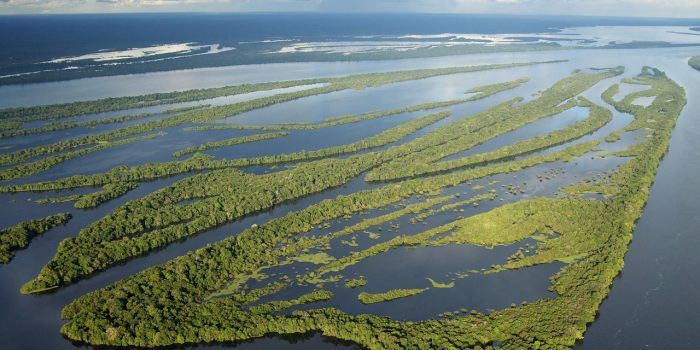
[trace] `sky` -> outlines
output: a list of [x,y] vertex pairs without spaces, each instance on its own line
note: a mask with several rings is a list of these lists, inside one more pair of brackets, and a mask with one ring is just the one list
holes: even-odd
[[700,0],[0,0],[0,14],[40,14],[85,13],[140,12],[329,12],[416,12],[445,13],[481,13],[534,15],[532,14],[555,15],[561,14],[575,15],[647,17],[700,18]]

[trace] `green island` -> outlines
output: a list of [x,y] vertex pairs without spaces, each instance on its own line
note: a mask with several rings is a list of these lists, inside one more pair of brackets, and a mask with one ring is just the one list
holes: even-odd
[[419,294],[424,292],[428,290],[428,288],[421,289],[396,289],[390,290],[386,292],[380,293],[372,293],[362,292],[358,294],[358,300],[364,304],[370,304],[389,301],[401,298],[403,298]]
[[201,152],[210,149],[247,143],[265,140],[268,140],[289,135],[283,131],[278,133],[269,133],[252,135],[239,137],[218,141],[209,142],[195,147],[191,147],[177,151],[173,153],[173,157],[181,157],[185,155],[197,152]]
[[438,282],[428,277],[427,279],[431,284],[433,288],[453,288],[455,285],[454,281],[447,283]]
[[75,201],[74,206],[76,208],[84,209],[97,207],[99,205],[112,199],[117,198],[138,187],[138,184],[133,182],[121,182],[117,183],[109,183],[102,186],[102,190],[85,195],[73,195],[61,197],[48,197],[37,200],[37,203],[45,204],[46,203],[57,203]]
[[[207,105],[199,105],[197,106],[174,108],[159,112],[142,113],[130,115],[126,115],[115,117],[98,118],[80,122],[63,121],[57,122],[53,122],[43,126],[32,128],[19,128],[22,124],[32,120],[32,118],[7,118],[0,122],[0,130],[4,130],[0,134],[0,139],[4,138],[24,136],[71,129],[78,128],[88,128],[100,125],[111,124],[115,124],[138,120],[163,114],[173,114],[208,107]],[[2,127],[3,124],[7,124],[9,127]],[[8,125],[17,125],[11,128]]]
[[[33,281],[22,287],[27,294],[62,286],[124,259],[299,196],[338,186],[369,171],[368,179],[390,183],[325,200],[288,213],[80,297],[62,309],[62,317],[68,321],[60,331],[69,339],[94,345],[147,347],[222,341],[244,341],[272,334],[286,335],[316,332],[374,349],[445,348],[561,349],[574,347],[593,320],[615,277],[620,273],[636,221],[640,218],[658,167],[668,147],[674,126],[686,102],[685,90],[657,69],[646,67],[633,81],[651,88],[630,94],[618,101],[613,99],[620,87],[616,83],[603,93],[604,102],[635,118],[629,125],[603,138],[612,142],[627,130],[643,133],[638,143],[605,156],[624,157],[625,161],[608,175],[567,187],[565,196],[527,198],[412,234],[382,234],[376,242],[339,256],[328,251],[342,237],[411,215],[425,217],[496,197],[493,192],[462,199],[442,191],[493,175],[510,173],[544,164],[575,161],[598,150],[601,140],[577,142],[578,138],[599,129],[611,120],[610,112],[584,99],[573,100],[595,84],[623,73],[620,68],[572,74],[524,105],[512,100],[468,117],[460,118],[407,142],[371,152],[354,154],[344,158],[324,158],[301,163],[292,168],[265,175],[246,174],[234,166],[197,174],[123,206],[62,243],[56,255]],[[296,298],[253,303],[297,284],[331,285],[340,283],[352,289],[372,283],[371,279],[342,277],[343,271],[362,260],[395,249],[426,246],[471,245],[490,247],[516,243],[534,237],[531,254],[516,254],[483,272],[489,274],[555,262],[565,264],[549,281],[556,296],[488,312],[450,312],[450,317],[407,322],[372,314],[353,315],[335,307],[298,309],[296,305],[333,301],[334,293],[320,288]],[[436,172],[423,170],[427,164],[439,165],[442,158],[468,149],[518,127],[577,105],[588,107],[591,114],[574,129],[566,128],[494,151]],[[307,234],[315,228],[348,216],[386,208],[408,200],[416,201],[385,214],[377,215],[328,234]],[[252,290],[244,286],[250,278],[273,279],[261,271],[296,263],[313,264],[314,268],[303,274],[284,276]],[[385,302],[419,293],[426,289],[394,289],[381,294],[359,293],[358,298],[362,303]],[[166,165],[175,169],[192,168],[211,159],[197,155],[190,159]],[[460,281],[440,282],[425,276],[434,293],[459,286]],[[633,104],[638,97],[654,97],[649,107]],[[553,152],[534,152],[562,144],[567,147]],[[585,197],[586,192],[608,195],[599,199]],[[117,172],[110,175],[116,182],[126,182]],[[176,203],[197,198],[196,202],[180,206]],[[95,179],[93,184],[103,185],[111,181]]]
[[692,67],[698,70],[700,70],[700,56],[694,56],[689,59],[688,64]]
[[0,181],[4,181],[16,179],[37,173],[48,169],[63,162],[97,151],[119,146],[126,144],[156,138],[167,134],[162,131],[158,132],[129,138],[124,138],[113,141],[104,141],[97,143],[93,146],[82,148],[52,156],[46,157],[32,162],[20,164],[11,168],[0,170]]
[[353,279],[347,280],[344,284],[344,286],[347,288],[356,288],[361,287],[366,285],[367,283],[366,279],[362,278],[355,278],[357,279]]
[[323,290],[317,290],[295,299],[274,301],[250,307],[249,311],[254,314],[268,314],[272,312],[289,308],[296,305],[306,304],[315,302],[328,300],[332,298],[333,293]]
[[61,214],[52,215],[42,219],[34,220],[23,222],[11,227],[5,228],[0,230],[0,264],[7,264],[13,259],[15,251],[27,247],[33,237],[44,233],[57,226],[67,223],[71,218],[70,213],[59,213]]
[[131,109],[180,103],[196,101],[261,91],[286,88],[327,82],[317,79],[308,79],[292,81],[252,84],[247,84],[217,88],[200,89],[122,97],[115,97],[89,101],[84,101],[60,104],[13,108],[9,108],[0,110],[0,117],[5,120],[14,120],[22,122],[41,120],[53,120],[63,118]]

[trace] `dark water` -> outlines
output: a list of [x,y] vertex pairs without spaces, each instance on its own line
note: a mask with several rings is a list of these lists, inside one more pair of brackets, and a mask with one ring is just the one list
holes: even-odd
[[[668,19],[645,19],[601,17],[534,16],[447,14],[341,14],[282,13],[252,14],[211,14],[113,14],[91,15],[17,16],[0,16],[0,84],[31,83],[111,75],[117,75],[261,63],[322,61],[347,61],[348,57],[338,54],[329,55],[325,52],[305,52],[294,54],[270,55],[288,44],[278,40],[329,42],[338,41],[373,41],[379,36],[399,36],[409,34],[429,35],[447,33],[496,34],[556,33],[564,28],[578,27],[631,25],[642,26],[664,25],[671,26],[698,26],[700,22],[696,20]],[[54,59],[107,51],[116,51],[160,45],[182,43],[213,45],[236,49],[209,54],[209,48],[199,48],[189,54],[173,52],[161,55],[159,60],[137,57],[120,60],[118,65],[96,61],[49,62]],[[564,44],[577,38],[565,35],[551,41],[552,45]],[[525,44],[537,43],[536,37],[523,36],[520,41]],[[382,58],[391,57],[392,53],[381,53]],[[424,37],[412,40],[429,40]]]
[[688,104],[675,128],[669,151],[660,165],[647,205],[635,231],[635,235],[625,259],[625,266],[621,275],[615,280],[612,290],[600,309],[598,318],[590,327],[580,349],[696,349],[700,347],[700,338],[697,331],[700,320],[700,276],[697,272],[700,267],[700,215],[697,209],[700,202],[700,189],[697,184],[700,167],[700,122],[698,118],[700,110],[700,74],[678,60],[669,60],[666,71],[674,79],[678,79],[686,89]]
[[602,25],[698,25],[698,20],[617,18],[611,17],[523,16],[453,14],[310,14],[306,13],[283,14],[129,14],[26,16],[0,16],[0,67],[7,68],[19,62],[36,62],[63,56],[84,54],[107,48],[124,49],[176,42],[195,42],[235,44],[241,41],[254,41],[272,38],[293,38],[302,37],[314,39],[369,35],[382,35],[460,33],[540,33],[554,29],[568,27]]
[[[302,63],[235,67],[115,77],[0,88],[0,105],[43,103],[139,93],[133,89],[160,89],[173,90],[238,82],[338,75],[361,72],[503,62],[517,62],[566,58],[571,62],[434,78],[376,88],[316,96],[250,112],[229,121],[260,124],[295,121],[318,121],[324,117],[391,108],[405,104],[450,99],[475,86],[529,76],[532,80],[521,87],[480,101],[447,108],[454,113],[445,123],[517,96],[527,97],[578,68],[625,65],[627,78],[636,75],[644,64],[659,67],[686,88],[689,102],[675,130],[669,153],[662,163],[645,212],[639,223],[621,276],[616,280],[608,299],[603,303],[598,320],[592,324],[581,347],[595,349],[677,348],[690,350],[700,346],[700,337],[694,333],[700,321],[697,268],[700,264],[698,207],[700,191],[695,184],[700,168],[700,106],[694,97],[700,95],[700,74],[686,66],[687,57],[700,54],[700,49],[596,50],[478,55],[380,62]],[[335,196],[373,187],[358,177],[345,186],[281,205],[273,209],[201,234],[130,261],[47,295],[21,296],[18,287],[38,273],[62,239],[75,235],[80,228],[113,211],[119,205],[178,180],[180,176],[144,184],[129,194],[93,210],[83,211],[72,208],[70,203],[39,205],[32,201],[49,194],[0,195],[2,227],[61,211],[70,211],[76,216],[70,223],[33,240],[28,249],[19,252],[11,264],[0,266],[0,342],[6,349],[71,349],[76,347],[60,336],[60,309],[76,297],[236,233],[250,226]],[[473,309],[499,308],[526,300],[550,297],[547,278],[561,266],[553,264],[518,271],[458,280],[454,289],[431,290],[425,294],[372,307],[359,304],[353,292],[337,287],[338,305],[350,312],[372,312],[408,319],[422,319],[463,307]],[[476,247],[448,247],[438,260],[431,259],[436,248],[399,249],[368,259],[348,270],[350,274],[367,275],[371,291],[425,286],[427,276],[441,282],[449,271],[485,266],[511,254],[517,246],[489,250]],[[554,196],[559,187],[614,168],[624,160],[613,158],[591,160],[589,155],[570,163],[553,163],[527,169],[517,173],[494,176],[445,190],[444,194],[476,194],[470,187],[476,183],[498,190],[504,201],[486,201],[478,208],[467,208],[462,215],[472,215],[512,201],[539,196]],[[218,133],[186,132],[171,127],[168,136],[94,153],[21,181],[51,180],[69,174],[99,172],[117,165],[170,160],[173,150],[208,141],[242,135],[247,132]],[[285,138],[209,151],[218,158],[233,158],[326,147],[355,141],[427,113],[409,113],[377,120],[314,131],[294,132]],[[583,111],[575,109],[548,123],[534,123],[478,147],[483,151],[562,127],[581,118]],[[236,345],[242,349],[296,348],[313,349],[349,346],[312,334],[289,339],[269,338]],[[630,122],[630,116],[615,112],[613,122],[588,138],[601,136]],[[601,105],[600,93],[620,78],[604,80],[583,95]],[[408,232],[441,224],[453,216],[437,216],[427,226],[400,224]],[[514,196],[502,192],[501,184],[523,184],[526,194]],[[634,141],[635,135],[625,135],[621,142],[601,145],[610,151]],[[536,176],[553,169],[562,169],[564,173],[541,183]],[[20,148],[29,146],[19,138],[2,142]],[[66,137],[63,132],[47,134],[45,142]],[[235,344],[220,344],[198,348],[228,348]],[[107,130],[107,126],[78,132],[92,133]],[[418,310],[408,310],[416,300],[422,305]],[[344,254],[350,248],[342,247],[333,253]],[[388,239],[393,234],[385,230],[382,239]],[[372,242],[358,238],[361,247]],[[349,224],[337,221],[337,228]]]

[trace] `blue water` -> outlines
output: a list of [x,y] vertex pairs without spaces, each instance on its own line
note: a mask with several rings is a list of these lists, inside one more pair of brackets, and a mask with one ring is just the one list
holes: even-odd
[[654,19],[599,17],[476,15],[467,14],[305,14],[110,14],[88,15],[22,16],[0,16],[0,56],[3,66],[9,61],[46,59],[62,55],[91,52],[106,48],[124,49],[162,43],[195,41],[233,43],[274,38],[304,37],[311,38],[337,38],[346,36],[455,33],[475,33],[484,34],[507,33],[537,33],[565,27],[607,25],[698,25],[698,20],[682,19]]
[[[508,33],[537,33],[554,31],[568,27],[607,25],[670,25],[699,26],[700,21],[685,19],[645,19],[602,17],[534,16],[450,14],[280,14],[122,14],[27,16],[0,16],[0,76],[46,69],[46,65],[37,66],[37,64],[54,58],[91,53],[106,49],[117,50],[161,44],[193,42],[234,46],[243,41],[256,41],[274,39],[330,40],[371,35],[462,33],[491,34]],[[220,66],[228,62],[250,63],[252,59],[258,60],[263,59],[260,55],[252,57],[258,50],[249,52],[238,46],[236,52],[213,55],[218,58],[206,57],[206,63],[201,57],[177,67]],[[124,72],[133,73],[138,65],[133,65]],[[141,71],[149,71],[153,67],[145,67]],[[299,60],[311,59],[302,55]]]

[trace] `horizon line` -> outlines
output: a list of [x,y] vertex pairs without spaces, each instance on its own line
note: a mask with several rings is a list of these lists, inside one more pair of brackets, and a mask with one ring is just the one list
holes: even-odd
[[253,14],[264,15],[299,14],[340,15],[420,15],[475,16],[501,16],[524,17],[554,17],[587,18],[623,19],[640,20],[685,20],[698,21],[700,26],[700,17],[679,17],[657,16],[624,16],[602,15],[582,15],[560,14],[521,14],[486,12],[462,12],[458,13],[450,12],[428,12],[406,11],[369,11],[365,12],[321,11],[306,10],[292,11],[182,11],[174,10],[172,11],[133,11],[111,12],[75,12],[15,13],[0,13],[1,17],[42,17],[75,16],[87,16],[104,15],[108,16],[117,15],[249,15]]

